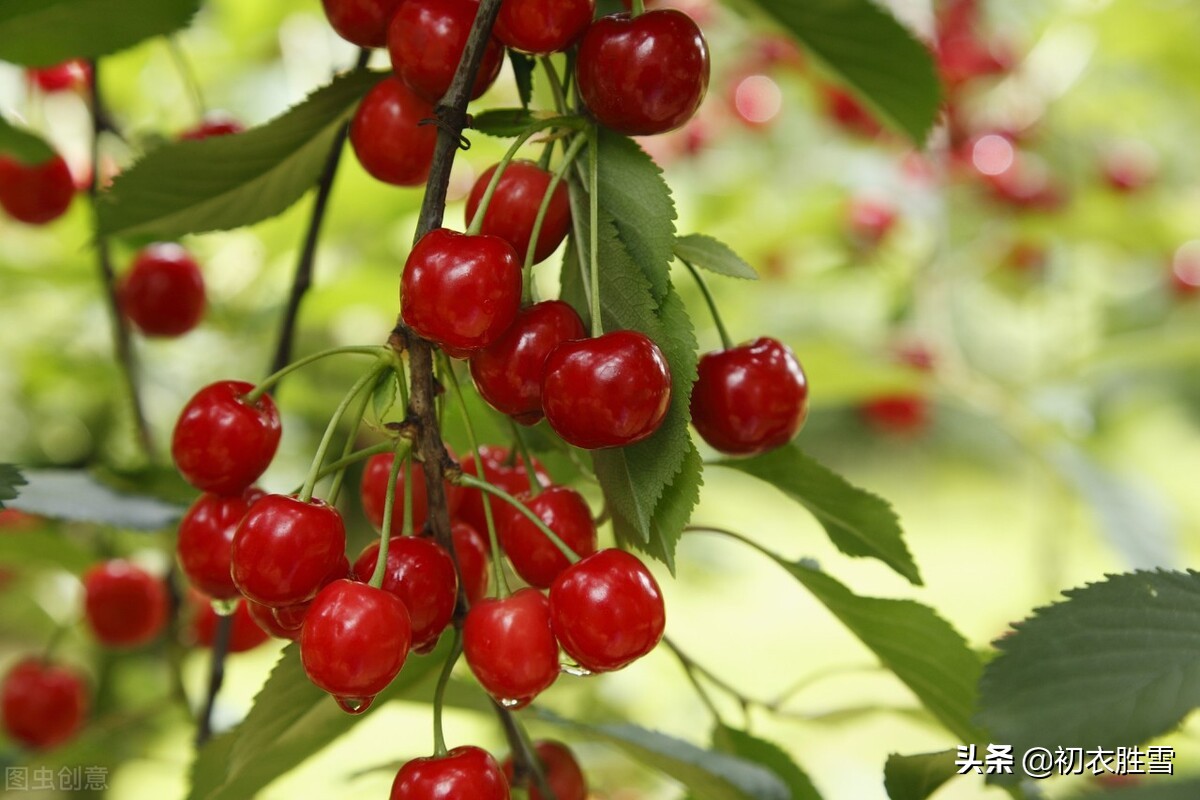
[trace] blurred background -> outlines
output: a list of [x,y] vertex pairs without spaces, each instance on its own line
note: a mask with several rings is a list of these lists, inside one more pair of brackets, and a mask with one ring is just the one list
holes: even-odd
[[[710,279],[729,330],[738,341],[771,334],[793,347],[810,378],[812,413],[799,441],[810,454],[894,504],[927,585],[915,589],[880,564],[840,556],[808,515],[772,489],[727,470],[709,470],[694,521],[744,532],[789,557],[811,557],[861,595],[915,598],[936,608],[980,650],[1060,591],[1118,571],[1196,565],[1200,530],[1200,194],[1200,6],[1188,0],[1023,0],[895,4],[897,12],[937,48],[948,100],[942,122],[923,151],[888,132],[811,57],[740,3],[677,0],[704,27],[713,56],[713,77],[703,109],[684,129],[643,142],[674,188],[680,233],[708,233],[729,243],[761,273],[759,282]],[[955,743],[819,604],[765,558],[699,533],[682,540],[676,577],[655,565],[668,599],[669,635],[697,661],[752,699],[751,730],[786,747],[827,798],[880,799],[886,755],[947,749]],[[77,624],[80,571],[102,555],[125,553],[163,574],[172,559],[172,536],[42,521],[1,515],[0,670],[68,625],[60,655],[87,672],[98,691],[92,725],[73,745],[32,758],[0,742],[3,765],[104,765],[112,798],[174,798],[186,795],[193,731],[161,655],[166,650],[193,705],[203,696],[207,653],[164,645],[126,653],[103,652]],[[40,467],[102,467],[108,476],[187,504],[190,494],[139,461],[89,242],[92,214],[83,196],[61,222],[38,229],[0,218],[0,462]],[[177,340],[136,339],[143,395],[161,453],[181,404],[200,386],[223,377],[255,380],[265,374],[311,204],[308,200],[253,228],[186,239],[204,269],[210,307],[200,328]],[[212,1],[177,41],[210,109],[223,109],[249,127],[271,119],[354,61],[356,51],[331,31],[316,0]],[[302,308],[296,352],[383,341],[396,318],[398,276],[411,240],[422,192],[379,185],[347,154],[334,191],[313,287]],[[263,791],[261,797],[384,797],[398,762],[430,751],[428,707],[392,703]],[[105,141],[104,176],[197,123],[200,111],[173,49],[157,39],[103,61],[103,91],[126,140]],[[671,655],[662,648],[630,669],[598,680],[564,680],[543,698],[545,707],[594,720],[625,718],[703,744],[712,720]],[[283,492],[300,483],[329,413],[356,375],[357,365],[334,359],[290,378],[278,396],[286,433],[263,487]],[[41,132],[61,149],[82,184],[91,175],[88,108],[77,91],[46,91],[18,68],[0,64],[0,112]],[[577,746],[597,798],[674,798],[682,791],[607,747]],[[226,727],[243,716],[279,652],[270,643],[232,658],[215,719]],[[463,200],[475,177],[501,156],[506,143],[476,135],[455,166],[447,224],[461,227]],[[504,747],[492,718],[461,710],[447,717],[449,743]],[[1192,723],[1171,737],[1177,773],[1200,771],[1199,727]],[[695,286],[676,274],[704,350],[720,343]],[[518,105],[513,81],[506,74],[476,107]],[[981,778],[954,781],[938,797],[984,797]],[[352,553],[373,535],[350,498]],[[537,268],[545,297],[557,291],[558,257]],[[1062,779],[1045,784],[1048,796],[1067,796],[1082,784]],[[740,722],[742,709],[717,692],[723,717]],[[119,273],[135,250],[114,248]]]

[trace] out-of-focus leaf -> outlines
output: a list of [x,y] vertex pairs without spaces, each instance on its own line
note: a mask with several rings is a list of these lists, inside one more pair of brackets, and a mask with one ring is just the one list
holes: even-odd
[[754,269],[727,245],[713,237],[701,234],[690,234],[676,238],[674,250],[676,256],[694,266],[725,276],[753,280],[758,280],[758,274]]
[[0,510],[6,507],[4,501],[10,501],[16,498],[20,491],[19,487],[27,485],[27,481],[17,466],[10,464],[0,464]]
[[518,92],[523,108],[528,109],[532,99],[533,87],[533,74],[537,63],[532,57],[509,48],[508,55]]
[[152,37],[167,34],[186,26],[199,8],[201,0],[158,0],[148,3],[143,0],[4,0],[0,5],[0,60],[30,66],[48,66],[73,58],[97,57],[119,51]]
[[178,521],[185,511],[185,507],[167,503],[153,497],[119,493],[103,485],[86,472],[69,470],[28,470],[25,474],[28,484],[11,506],[27,512],[55,519],[83,521],[136,530],[155,531],[170,527]]
[[911,755],[890,754],[885,765],[885,788],[891,800],[925,800],[959,773],[956,764],[956,750],[948,750],[931,753]]
[[774,772],[787,786],[791,800],[821,800],[820,795],[806,773],[799,767],[788,753],[774,743],[754,736],[746,732],[723,725],[719,725],[714,729],[713,738],[714,747],[721,751],[758,763]]
[[56,155],[54,149],[43,139],[37,135],[21,127],[13,125],[0,115],[0,155],[8,155],[25,164],[41,164]]

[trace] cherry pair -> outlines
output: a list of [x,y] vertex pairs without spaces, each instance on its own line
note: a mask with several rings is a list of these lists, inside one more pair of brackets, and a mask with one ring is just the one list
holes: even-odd
[[[402,767],[394,780],[390,796],[391,800],[433,800],[443,798],[470,798],[474,800],[507,800],[514,775],[513,758],[507,759],[501,768],[490,754],[478,747],[462,746],[451,750],[443,756],[412,759]],[[548,786],[558,800],[587,800],[587,781],[569,748],[558,742],[545,740],[534,743],[534,752],[542,767]],[[536,787],[530,785],[529,800],[543,800],[543,796]]]

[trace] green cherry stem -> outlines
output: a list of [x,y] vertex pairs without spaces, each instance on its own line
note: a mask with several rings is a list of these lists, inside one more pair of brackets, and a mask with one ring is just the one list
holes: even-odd
[[[323,465],[318,475],[318,481],[336,473],[354,464],[365,460],[374,455],[390,452],[402,447],[402,452],[407,452],[411,447],[411,442],[407,439],[401,439],[397,442],[393,440],[384,441],[366,448],[354,451],[335,461]],[[300,490],[298,487],[294,494],[298,494]]]
[[541,480],[538,476],[522,432],[516,422],[509,418],[509,422],[514,438],[514,450],[518,455],[527,474],[529,480],[531,496],[537,496],[542,490]]
[[441,757],[446,755],[448,751],[445,740],[442,722],[445,692],[453,669],[462,652],[462,636],[460,627],[455,626],[451,648],[438,679],[433,702],[433,716],[435,757]]
[[[371,392],[362,392],[358,403],[351,412],[352,424],[351,429],[347,436],[339,462],[351,454],[368,404],[371,400]],[[342,488],[345,476],[345,467],[342,467],[333,472],[334,478],[328,492],[327,500],[331,505],[335,504]],[[386,374],[386,370],[380,374]]]
[[407,466],[411,464],[411,451],[406,452],[402,460],[398,447],[390,468],[385,490],[385,498],[383,518],[381,526],[380,543],[376,564],[369,582],[370,586],[378,589],[382,587],[386,571],[391,525],[394,512],[395,488],[401,466]]
[[393,351],[383,346],[354,346],[334,348],[315,353],[293,362],[259,382],[257,386],[242,398],[246,403],[253,405],[277,383],[288,374],[312,363],[330,356],[345,354],[371,355],[390,359]]
[[414,527],[413,510],[413,490],[412,460],[411,449],[409,455],[405,457],[404,464],[405,475],[404,496],[404,505],[401,536],[412,536]]
[[335,410],[327,426],[299,496],[302,503],[311,500],[320,472],[338,425],[348,409],[360,392],[373,383],[381,371],[387,368],[387,364],[382,360],[377,363],[353,385]]
[[630,18],[636,18],[645,12],[645,7],[644,0],[632,0]]
[[546,74],[553,98],[555,107],[559,114],[566,114],[567,110],[566,99],[562,81],[558,72],[555,68],[551,56],[541,56],[539,60]]
[[536,249],[535,244],[538,240],[555,191],[564,178],[572,163],[587,142],[587,137],[578,134],[565,152],[563,160],[553,175],[542,198],[531,232],[530,245],[527,249],[524,266],[526,273],[531,270]]
[[591,334],[593,338],[601,336],[603,332],[601,313],[598,253],[598,229],[599,221],[598,178],[599,171],[598,146],[598,127],[592,124],[587,131],[588,148],[589,215],[590,223],[589,239],[590,259],[590,275],[591,295],[590,300],[591,322]]
[[724,348],[728,350],[733,348],[734,344],[721,318],[715,300],[705,280],[698,269],[687,260],[680,258],[679,260],[688,270],[695,280],[704,298],[716,326]]
[[507,503],[531,521],[555,546],[571,564],[577,563],[581,558],[568,546],[532,511],[515,497],[504,490],[476,477],[469,474],[462,474],[460,481],[461,485],[482,490],[487,493],[494,495]]

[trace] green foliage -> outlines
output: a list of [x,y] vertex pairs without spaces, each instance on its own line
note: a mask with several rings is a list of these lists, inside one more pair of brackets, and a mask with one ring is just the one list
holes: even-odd
[[697,267],[725,276],[753,280],[758,278],[757,272],[731,248],[713,237],[701,234],[690,234],[676,238],[674,249],[675,256]]
[[937,752],[905,756],[897,754],[890,755],[886,763],[884,784],[890,800],[925,800],[958,774],[958,768],[955,764],[956,750],[946,750]]
[[10,501],[16,498],[20,491],[19,487],[26,485],[27,481],[18,467],[12,464],[0,464],[0,509],[5,508],[4,501]]
[[507,53],[523,108],[528,109],[532,100],[533,88],[533,75],[536,64],[535,59],[528,55],[509,49]]
[[383,423],[395,405],[399,386],[399,379],[397,373],[390,369],[381,372],[372,393],[372,408],[376,422]]
[[534,116],[527,108],[518,109],[489,109],[477,114],[472,115],[470,121],[470,128],[490,136],[512,138],[519,136],[534,122]]
[[820,522],[837,548],[849,556],[878,558],[914,584],[921,584],[919,570],[907,548],[895,513],[885,501],[848,483],[845,479],[816,462],[794,443],[750,459],[730,459],[714,462],[718,466],[738,470],[771,484],[808,509]]
[[1117,789],[1111,788],[1071,795],[1069,800],[1088,800],[1095,798],[1106,800],[1193,800],[1200,795],[1200,780],[1167,781],[1159,780],[1139,786]]
[[5,0],[0,6],[0,60],[31,66],[49,66],[71,58],[100,56],[117,52],[151,37],[168,34],[188,25],[200,6],[200,0],[158,0],[148,3],[138,0]]
[[26,164],[40,164],[53,157],[55,152],[49,144],[39,136],[23,128],[12,124],[0,115],[0,154],[10,156]]
[[45,566],[60,568],[76,574],[81,573],[95,562],[96,556],[91,550],[51,526],[43,525],[36,528],[25,529],[0,535],[0,563]]
[[334,141],[361,98],[384,74],[360,70],[339,77],[270,123],[239,134],[169,144],[150,153],[115,180],[98,208],[101,235],[115,236],[150,235],[171,239],[189,233],[232,229],[265,220],[286,210],[317,183]]
[[789,791],[790,800],[821,800],[820,796],[807,775],[794,761],[788,753],[774,743],[754,736],[746,732],[718,724],[713,733],[713,744],[716,749],[765,766],[784,782]]
[[85,472],[69,470],[30,470],[25,474],[28,484],[22,491],[15,505],[22,510],[54,519],[81,521],[102,524],[118,528],[148,531],[157,531],[171,526],[184,514],[184,507],[168,503],[151,496],[124,494],[115,491]]

